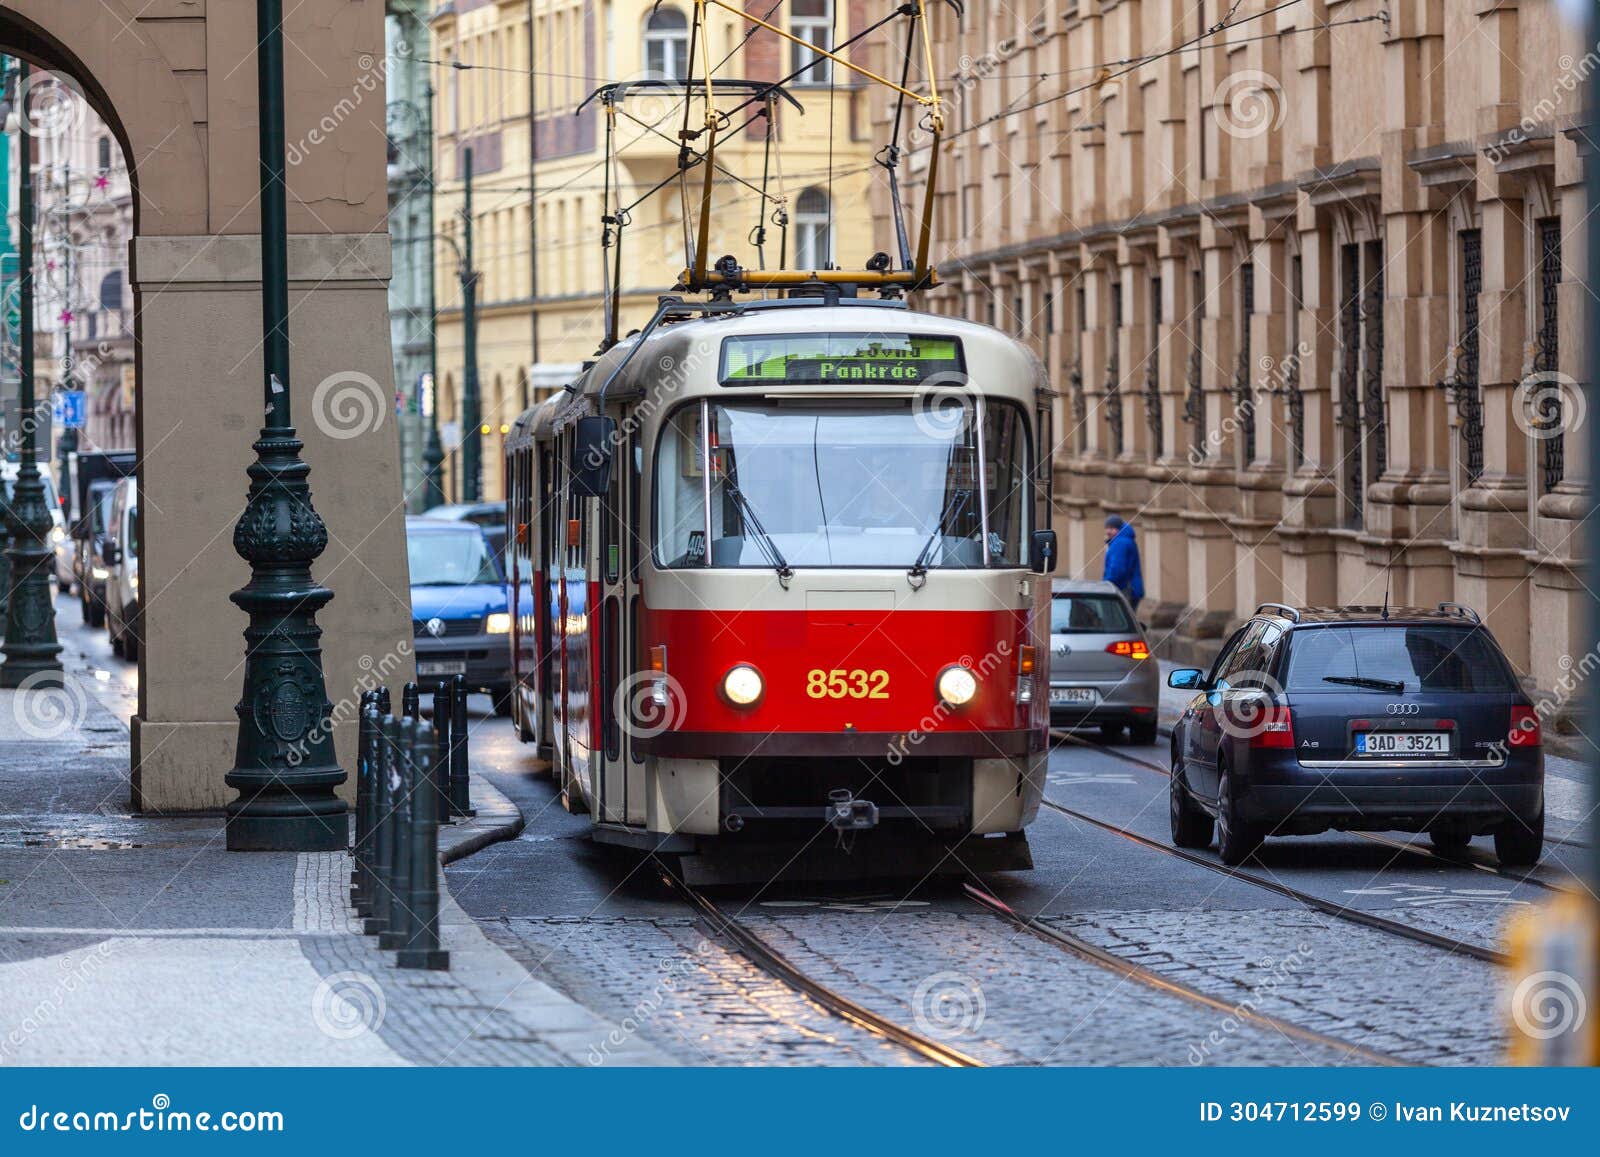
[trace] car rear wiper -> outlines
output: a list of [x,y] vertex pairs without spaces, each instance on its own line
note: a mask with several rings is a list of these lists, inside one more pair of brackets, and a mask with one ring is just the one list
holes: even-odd
[[919,589],[923,583],[928,569],[927,564],[937,543],[943,535],[945,526],[963,510],[970,498],[971,491],[963,488],[953,492],[951,497],[929,537],[908,571],[908,577],[914,589]]
[[1405,684],[1401,681],[1359,676],[1324,676],[1323,681],[1337,684],[1355,686],[1370,689],[1400,693],[1405,692]]
[[724,476],[725,490],[738,507],[747,526],[756,532],[758,543],[774,568],[782,586],[786,589],[794,573],[776,543],[765,529],[748,499],[730,477]]

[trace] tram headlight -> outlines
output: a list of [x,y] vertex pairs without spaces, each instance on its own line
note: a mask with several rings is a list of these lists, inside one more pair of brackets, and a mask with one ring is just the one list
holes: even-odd
[[734,666],[725,674],[722,684],[722,691],[727,700],[735,706],[744,707],[751,706],[760,700],[764,692],[764,681],[759,672],[751,665],[742,663]]
[[950,665],[940,672],[937,681],[937,689],[941,700],[953,707],[957,707],[967,704],[974,696],[977,689],[977,680],[968,668],[958,665]]
[[485,631],[489,634],[506,634],[510,632],[512,623],[510,614],[505,612],[495,612],[488,615],[485,621]]

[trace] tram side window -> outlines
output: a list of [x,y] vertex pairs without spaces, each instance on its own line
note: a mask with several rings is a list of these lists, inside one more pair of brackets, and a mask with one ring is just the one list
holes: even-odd
[[1021,566],[1025,559],[1024,540],[1027,536],[1029,513],[1034,497],[1033,480],[1029,472],[1029,436],[1023,410],[1008,404],[990,404],[985,415],[986,439],[985,453],[989,504],[989,533],[988,552],[989,566]]
[[658,562],[667,567],[693,567],[706,565],[703,459],[700,450],[700,406],[688,406],[679,410],[665,426],[660,440],[656,478],[656,518],[655,537]]

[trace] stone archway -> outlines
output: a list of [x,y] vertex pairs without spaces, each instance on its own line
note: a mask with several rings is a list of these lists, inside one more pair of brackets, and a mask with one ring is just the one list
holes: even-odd
[[[243,506],[251,443],[262,419],[256,138],[255,9],[247,0],[99,0],[89,5],[55,0],[0,0],[0,49],[73,78],[120,139],[133,179],[136,227],[129,262],[135,299],[145,639],[140,660],[139,708],[133,724],[133,806],[148,811],[210,810],[231,798],[222,777],[233,764],[243,667],[245,616],[227,600],[249,575],[232,546],[232,528]],[[411,678],[409,593],[386,297],[389,262],[385,176],[383,5],[377,0],[314,0],[286,17],[289,246],[294,413],[330,542],[316,569],[336,599],[319,617],[341,764],[353,767],[356,693],[380,670],[391,683]]]

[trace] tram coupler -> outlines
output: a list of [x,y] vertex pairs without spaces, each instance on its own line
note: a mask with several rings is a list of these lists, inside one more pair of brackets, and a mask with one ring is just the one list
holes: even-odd
[[839,831],[865,830],[877,827],[879,820],[878,806],[869,801],[854,799],[849,789],[836,789],[829,792],[829,803],[825,811],[825,820]]

